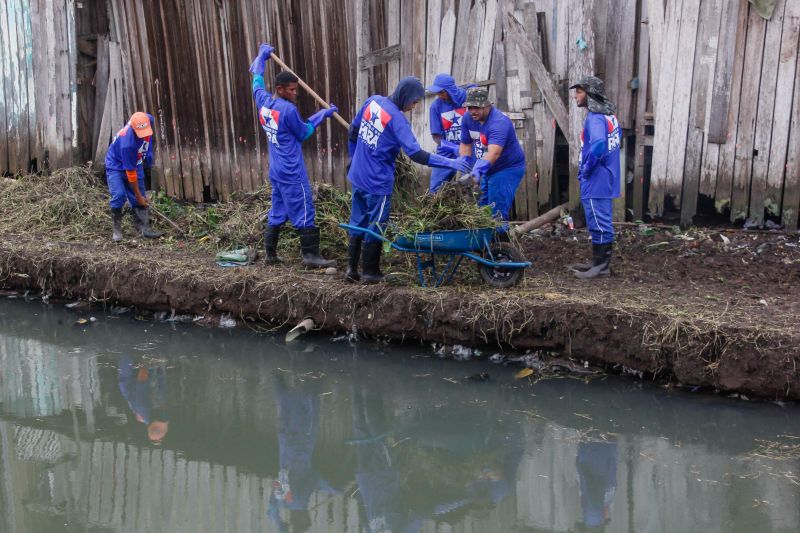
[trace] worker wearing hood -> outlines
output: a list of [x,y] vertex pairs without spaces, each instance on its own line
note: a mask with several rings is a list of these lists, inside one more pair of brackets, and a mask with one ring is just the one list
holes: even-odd
[[[469,173],[469,166],[462,158],[450,159],[421,149],[404,114],[412,110],[424,95],[424,87],[416,77],[404,77],[390,96],[372,95],[365,101],[351,124],[348,147],[351,159],[348,178],[352,185],[352,206],[350,224],[380,234],[384,233],[389,216],[394,183],[395,161],[401,149],[415,162],[422,165],[445,168]],[[348,251],[349,262],[345,278],[349,281],[362,281],[366,283],[378,283],[384,279],[379,269],[382,240],[365,232],[351,230]],[[362,259],[363,277],[358,274],[358,259]]]
[[[455,80],[450,74],[440,73],[434,79],[434,83],[425,89],[429,92],[438,95],[430,106],[429,115],[430,130],[433,140],[438,144],[436,154],[453,159],[458,158],[462,118],[467,110],[463,104],[466,98],[466,89],[475,86],[471,84],[465,88],[457,86]],[[443,184],[454,176],[455,172],[449,169],[434,168],[431,175],[430,188],[431,193],[436,192]]]
[[592,261],[585,263],[579,263],[568,266],[578,278],[587,279],[608,275],[614,240],[614,230],[612,222],[613,199],[620,197],[620,155],[621,137],[619,124],[615,114],[615,107],[607,98],[602,80],[593,76],[587,76],[569,88],[575,90],[575,102],[578,107],[586,107],[589,112],[585,120],[580,139],[581,147],[578,177],[586,221],[592,240]]

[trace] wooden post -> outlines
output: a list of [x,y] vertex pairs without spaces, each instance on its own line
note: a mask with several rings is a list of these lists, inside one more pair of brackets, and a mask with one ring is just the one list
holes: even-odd
[[[356,58],[365,56],[370,48],[369,5],[369,0],[355,0],[356,42]],[[356,97],[355,112],[357,112],[369,95],[369,69],[364,69],[356,68]]]
[[635,119],[636,127],[636,151],[634,161],[634,176],[632,204],[633,208],[633,215],[635,220],[642,220],[644,215],[644,181],[645,159],[645,116],[647,105],[647,96],[649,85],[651,64],[649,60],[650,56],[650,26],[648,16],[648,2],[643,0],[640,20],[639,43],[638,50],[639,54],[638,73],[639,86],[637,92]]
[[[592,25],[591,16],[594,11],[594,0],[572,0],[570,7],[569,32],[569,69],[568,78],[571,85],[584,77],[594,73],[594,55],[593,48],[595,41]],[[569,140],[569,206],[570,212],[577,213],[580,202],[580,192],[577,178],[579,157],[581,146],[581,136],[585,114],[583,110],[572,104],[569,107],[569,129],[562,129]],[[578,44],[581,40],[586,43],[587,47],[583,48]]]

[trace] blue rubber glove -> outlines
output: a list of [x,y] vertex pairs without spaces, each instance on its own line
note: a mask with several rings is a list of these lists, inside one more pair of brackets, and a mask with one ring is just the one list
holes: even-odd
[[460,159],[451,159],[435,154],[430,154],[428,164],[429,167],[447,168],[464,173],[469,172],[469,164],[459,158]]
[[458,158],[457,159],[461,161],[465,164],[466,164],[468,168],[467,172],[471,171],[472,168],[475,163],[475,158],[471,156],[458,156]]
[[439,144],[437,148],[436,153],[445,157],[452,158],[456,158],[459,154],[460,145],[443,140]]
[[327,118],[328,118],[338,111],[338,108],[333,104],[330,109],[323,109],[315,113],[308,118],[308,122],[316,129]]
[[478,180],[484,176],[488,171],[491,165],[490,161],[483,159],[479,159],[474,165],[470,173],[472,176]]
[[260,45],[259,50],[259,54],[253,61],[249,69],[251,73],[258,75],[263,75],[265,67],[265,63],[270,57],[274,49],[271,45],[265,43]]

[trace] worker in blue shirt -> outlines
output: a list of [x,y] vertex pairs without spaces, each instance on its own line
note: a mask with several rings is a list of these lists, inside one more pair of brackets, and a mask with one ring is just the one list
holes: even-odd
[[269,156],[269,179],[272,189],[271,204],[264,236],[266,260],[269,264],[281,261],[277,255],[277,247],[282,226],[285,222],[290,221],[300,236],[302,263],[307,266],[318,267],[332,266],[335,262],[319,255],[320,232],[315,223],[315,208],[310,184],[303,158],[301,145],[325,119],[333,115],[337,110],[336,106],[321,110],[310,116],[307,121],[303,121],[295,105],[297,97],[298,78],[290,72],[281,72],[275,78],[275,96],[266,90],[263,75],[266,61],[270,58],[274,48],[267,44],[262,44],[250,68],[253,75],[252,88],[260,123],[266,134]]
[[589,279],[609,275],[614,239],[614,229],[612,223],[613,199],[620,197],[620,147],[621,141],[620,128],[615,114],[616,108],[606,97],[602,80],[590,75],[569,88],[574,89],[576,106],[588,108],[588,112],[581,135],[581,148],[578,177],[587,226],[592,240],[592,262],[569,265],[578,278]]
[[110,207],[113,225],[112,240],[117,243],[123,239],[122,229],[123,209],[126,203],[130,203],[134,216],[134,223],[137,233],[146,238],[158,238],[164,233],[151,229],[150,224],[150,216],[145,187],[145,175],[153,165],[153,151],[154,141],[152,125],[154,121],[153,116],[142,112],[136,112],[131,117],[128,123],[117,133],[108,149],[105,160],[106,175],[110,196]]
[[[423,97],[425,93],[422,83],[415,77],[402,78],[391,96],[372,95],[365,101],[351,124],[348,147],[351,159],[348,178],[352,185],[352,206],[350,224],[380,233],[384,233],[390,210],[394,180],[395,160],[401,148],[415,163],[432,167],[447,168],[463,172],[469,172],[469,165],[462,159],[450,159],[421,149],[404,114],[411,111]],[[349,281],[362,281],[366,283],[378,283],[384,279],[379,267],[382,241],[362,232],[351,231],[348,249],[348,267],[345,278]],[[358,274],[358,264],[360,256],[362,260],[363,276]]]
[[[463,180],[474,179],[479,184],[481,191],[479,205],[490,205],[495,217],[505,222],[509,220],[509,214],[517,189],[521,182],[525,172],[525,155],[517,138],[513,123],[508,117],[494,107],[488,97],[488,90],[483,87],[475,87],[467,90],[467,96],[464,104],[468,111],[463,120],[461,130],[460,158],[469,158],[474,151],[476,159],[470,176],[464,176]],[[498,238],[507,239],[507,223],[498,229]]]
[[[434,83],[425,89],[429,92],[437,94],[437,98],[432,102],[429,112],[429,125],[432,137],[437,145],[436,154],[453,159],[458,158],[462,119],[467,110],[463,105],[466,95],[466,89],[457,86],[453,77],[445,73],[439,73],[434,79]],[[451,169],[443,168],[436,168],[432,170],[429,190],[433,194],[446,182],[452,179],[456,172]]]

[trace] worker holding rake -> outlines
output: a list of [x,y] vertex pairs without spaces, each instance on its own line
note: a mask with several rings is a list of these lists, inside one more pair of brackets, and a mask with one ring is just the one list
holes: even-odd
[[151,229],[150,224],[150,213],[145,188],[145,174],[153,166],[153,150],[154,142],[152,125],[154,121],[153,116],[142,112],[136,112],[131,117],[128,123],[117,133],[108,149],[105,160],[107,182],[110,194],[110,207],[113,225],[112,240],[117,243],[123,239],[122,227],[123,211],[126,202],[130,203],[134,216],[134,223],[137,233],[146,238],[158,238],[164,233]]
[[266,262],[275,263],[281,261],[276,253],[282,225],[289,220],[299,234],[303,264],[312,267],[327,267],[335,265],[335,261],[326,259],[319,254],[320,230],[315,224],[315,210],[310,183],[304,162],[301,146],[323,122],[337,111],[336,106],[321,110],[309,117],[307,121],[302,120],[295,104],[298,90],[298,78],[291,72],[281,72],[275,78],[275,95],[266,90],[263,76],[266,62],[272,54],[274,48],[268,44],[262,44],[250,68],[253,75],[252,88],[260,123],[266,134],[269,153],[269,178],[272,188],[271,207],[268,213],[267,226],[264,234]]

